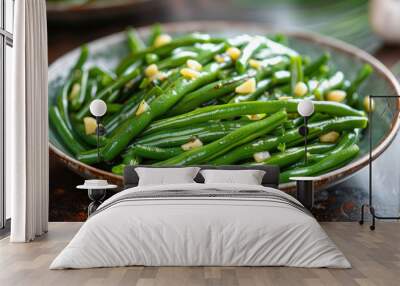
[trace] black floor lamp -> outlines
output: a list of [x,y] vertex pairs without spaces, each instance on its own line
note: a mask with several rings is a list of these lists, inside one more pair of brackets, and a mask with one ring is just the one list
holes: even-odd
[[107,107],[106,103],[102,100],[98,99],[96,99],[91,102],[90,107],[90,111],[93,116],[95,116],[96,120],[96,124],[97,148],[97,162],[98,164],[101,160],[100,155],[100,136],[104,135],[105,131],[104,127],[100,124],[101,117],[107,112]]
[[[364,222],[364,212],[366,207],[369,208],[370,213],[372,218],[372,223],[370,227],[371,230],[375,230],[375,219],[386,220],[396,220],[400,219],[400,216],[380,216],[376,214],[376,211],[373,205],[372,188],[372,160],[373,162],[372,155],[372,118],[373,112],[371,111],[368,116],[369,120],[369,128],[368,126],[369,132],[369,199],[368,204],[363,204],[361,207],[361,218],[359,222],[361,226]],[[394,96],[396,95],[388,96],[374,96],[370,95],[369,98],[369,106],[371,107],[373,106],[373,102],[375,98],[400,98],[400,96]]]

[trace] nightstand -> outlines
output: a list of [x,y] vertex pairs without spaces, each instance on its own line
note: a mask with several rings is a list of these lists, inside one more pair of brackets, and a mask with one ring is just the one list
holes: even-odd
[[290,180],[296,181],[297,183],[297,198],[307,209],[311,210],[313,206],[314,200],[314,181],[322,180],[321,179],[321,177],[290,177]]
[[77,189],[86,189],[88,192],[88,197],[90,198],[91,202],[88,207],[88,216],[89,216],[100,206],[104,199],[106,195],[107,189],[113,189],[117,188],[117,185],[113,185],[109,184],[106,180],[85,180],[84,184],[82,185],[77,186]]

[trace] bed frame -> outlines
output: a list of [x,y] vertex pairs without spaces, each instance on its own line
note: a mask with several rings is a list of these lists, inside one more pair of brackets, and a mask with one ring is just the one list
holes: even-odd
[[[231,170],[262,170],[266,172],[266,174],[263,178],[262,185],[267,187],[278,188],[279,184],[279,176],[280,172],[278,166],[267,165],[253,166],[245,166],[237,165],[221,166],[197,165],[202,169],[208,169]],[[138,185],[139,178],[135,170],[136,167],[145,167],[150,168],[152,167],[147,165],[145,166],[129,166],[125,167],[123,179],[124,179],[124,189],[134,187]],[[193,179],[199,183],[203,183],[204,179],[200,173]],[[182,168],[179,166],[170,166],[164,168]]]

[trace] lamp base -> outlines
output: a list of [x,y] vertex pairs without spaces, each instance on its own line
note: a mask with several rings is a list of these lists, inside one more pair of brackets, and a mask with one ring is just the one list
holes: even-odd
[[312,180],[298,180],[297,183],[297,197],[300,202],[302,202],[305,207],[310,210],[312,209],[314,202],[314,185]]

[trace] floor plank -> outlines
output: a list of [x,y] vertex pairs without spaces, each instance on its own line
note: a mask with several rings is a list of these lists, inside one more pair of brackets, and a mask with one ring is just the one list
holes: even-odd
[[330,237],[344,253],[352,264],[353,268],[348,270],[336,269],[315,269],[272,267],[135,267],[51,271],[47,269],[51,262],[80,228],[81,223],[50,223],[49,233],[29,244],[10,244],[8,238],[0,240],[0,286],[34,286],[38,285],[42,286],[51,285],[63,286],[82,285],[86,286],[97,285],[175,286],[218,286],[222,285],[233,286],[301,285],[308,286],[330,285],[363,286],[399,286],[400,260],[400,224],[395,222],[379,223],[375,232],[370,231],[368,225],[360,226],[356,223],[330,222],[321,224]]

